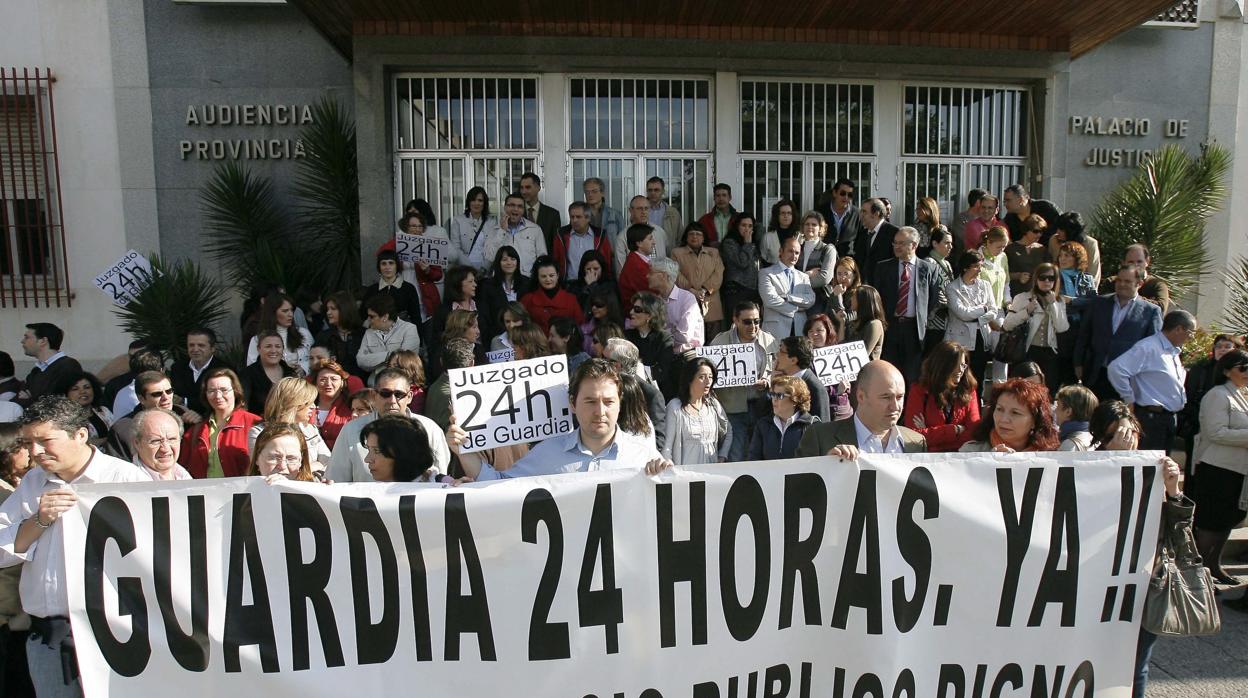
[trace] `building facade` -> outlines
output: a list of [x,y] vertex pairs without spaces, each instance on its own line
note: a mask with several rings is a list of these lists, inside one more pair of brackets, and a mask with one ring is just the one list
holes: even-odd
[[[126,341],[93,278],[129,248],[198,260],[214,270],[204,254],[199,192],[217,164],[237,161],[274,180],[284,200],[302,150],[297,135],[315,101],[327,95],[349,104],[357,120],[363,250],[391,236],[399,209],[411,197],[427,198],[443,220],[461,211],[467,189],[482,185],[498,206],[526,170],[542,175],[544,201],[564,212],[589,175],[605,179],[609,204],[622,210],[655,174],[667,182],[667,196],[688,221],[708,210],[715,182],[731,185],[735,205],[766,220],[772,203],[786,197],[808,210],[839,176],[856,181],[858,198],[883,195],[895,202],[895,222],[910,221],[916,199],[933,195],[946,217],[963,208],[965,191],[977,186],[996,191],[1016,182],[1065,209],[1090,214],[1096,203],[1154,149],[1174,142],[1193,152],[1214,140],[1236,152],[1227,207],[1209,223],[1210,254],[1220,261],[1248,252],[1248,239],[1231,224],[1248,213],[1248,121],[1237,118],[1248,105],[1248,49],[1241,3],[1235,0],[1183,3],[1163,22],[1147,22],[1094,45],[1081,38],[1019,40],[967,35],[822,37],[816,30],[766,34],[739,28],[599,31],[565,27],[457,27],[355,19],[344,34],[328,24],[332,2],[201,2],[89,0],[73,4],[20,0],[0,33],[0,67],[51,69],[55,114],[38,114],[55,146],[59,179],[24,193],[5,175],[5,263],[0,291],[0,334],[13,354],[24,323],[45,319],[72,329],[65,349],[90,361],[120,353]],[[1200,297],[1185,301],[1207,322],[1219,319],[1223,294],[1218,283],[1205,283]],[[8,81],[0,98],[29,89]]]

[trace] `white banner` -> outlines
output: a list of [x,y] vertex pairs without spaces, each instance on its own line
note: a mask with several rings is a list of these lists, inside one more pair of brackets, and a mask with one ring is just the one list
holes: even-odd
[[94,278],[95,285],[108,296],[115,305],[125,307],[151,282],[152,270],[149,259],[131,248],[104,272]]
[[638,471],[605,471],[448,488],[413,484],[267,484],[259,478],[76,487],[79,506],[63,515],[71,615],[85,693],[90,696],[336,696],[390,695],[403,685],[420,695],[486,698],[504,693],[528,696],[662,698],[1053,695],[1127,698],[1163,498],[1155,452],[865,456],[856,465],[824,458],[737,464],[646,477]]
[[448,239],[426,235],[414,235],[397,231],[395,235],[396,247],[396,253],[403,262],[413,264],[421,262],[438,266],[447,266],[450,262],[450,244]]
[[707,358],[715,365],[717,374],[714,388],[723,388],[747,386],[754,386],[758,380],[758,370],[757,345],[753,343],[702,346],[695,349],[696,356]]
[[462,451],[472,452],[510,444],[540,441],[555,435],[571,432],[574,428],[568,397],[569,380],[566,356],[550,356],[532,359],[448,370],[453,412],[459,425],[468,435]]
[[815,349],[812,368],[825,386],[854,381],[862,367],[870,360],[862,340]]

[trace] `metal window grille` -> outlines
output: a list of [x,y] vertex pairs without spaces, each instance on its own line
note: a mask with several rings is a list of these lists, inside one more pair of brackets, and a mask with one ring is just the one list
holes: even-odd
[[1028,90],[1016,88],[925,86],[906,85],[904,93],[903,155],[974,156],[1023,158],[1027,156]]
[[748,158],[742,160],[744,191],[742,195],[743,209],[754,215],[761,230],[769,227],[772,206],[782,198],[789,198],[796,204],[799,215],[823,203],[823,196],[839,178],[845,177],[855,183],[855,205],[872,196],[873,182],[873,162],[863,160],[834,160],[807,157],[795,159],[770,159]]
[[572,150],[705,151],[710,149],[710,82],[704,79],[670,79],[572,78],[569,83],[569,141]]
[[539,148],[539,119],[538,80],[534,77],[429,77],[397,76],[394,83],[396,111],[396,143],[399,150],[461,151],[466,150],[535,150]]
[[49,69],[0,68],[0,307],[45,307],[71,305],[60,192],[60,178],[52,88],[53,78]]
[[427,199],[441,222],[464,211],[466,192],[475,186],[484,187],[490,199],[492,213],[499,215],[506,195],[519,189],[519,177],[528,170],[541,175],[539,78],[528,76],[430,76],[400,75],[394,79],[396,213],[411,198]]
[[[645,157],[643,161],[645,179],[655,176],[662,178],[665,184],[665,200],[668,205],[676,207],[681,212],[682,223],[686,225],[696,220],[705,212],[711,208],[711,164],[709,158]],[[673,239],[683,231],[666,231]]]
[[604,198],[607,205],[620,211],[627,220],[628,204],[632,197],[645,191],[637,179],[637,162],[635,157],[621,158],[596,158],[578,157],[572,159],[572,179],[573,191],[572,200],[583,199],[582,184],[586,178],[595,177],[602,179],[604,183]]
[[778,81],[742,80],[741,85],[741,151],[748,152],[803,153],[818,154],[862,154],[874,152],[874,85],[807,81]]

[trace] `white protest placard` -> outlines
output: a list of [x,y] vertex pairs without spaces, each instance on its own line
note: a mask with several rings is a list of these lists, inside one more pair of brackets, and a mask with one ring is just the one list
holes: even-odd
[[515,353],[514,349],[503,349],[499,350],[486,352],[487,361],[492,364],[497,363],[502,363],[515,360]]
[[758,346],[753,343],[702,346],[695,349],[695,355],[709,359],[716,367],[716,377],[715,388],[723,388],[753,386],[758,382]]
[[824,457],[679,468],[650,478],[638,467],[446,487],[416,483],[317,483],[244,478],[74,485],[77,501],[44,536],[64,537],[64,582],[84,693],[92,698],[162,696],[174,688],[179,698],[234,696],[387,696],[406,684],[422,697],[495,698],[501,693],[558,698],[991,698],[1129,698],[1143,609],[1165,500],[1156,452],[864,454],[849,468]]
[[451,391],[452,407],[458,425],[468,433],[467,440],[460,450],[471,452],[517,443],[529,443],[572,431],[574,427],[568,397],[569,382],[567,357],[561,355],[449,370],[448,375]]
[[820,348],[814,350],[812,368],[825,386],[854,381],[862,367],[870,360],[862,340]]
[[431,265],[446,266],[450,264],[450,244],[449,239],[427,235],[415,235],[399,232],[395,232],[396,255],[405,263],[416,263],[423,262]]
[[152,271],[149,259],[131,248],[104,272],[94,278],[94,284],[106,294],[116,306],[126,307],[151,280]]

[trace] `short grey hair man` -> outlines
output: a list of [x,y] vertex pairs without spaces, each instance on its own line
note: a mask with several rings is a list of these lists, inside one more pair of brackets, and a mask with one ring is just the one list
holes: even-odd
[[664,273],[669,279],[669,284],[675,285],[679,275],[679,267],[677,263],[671,259],[666,257],[660,258],[655,258],[651,259],[650,270],[653,273]]
[[640,375],[640,357],[638,348],[629,340],[614,337],[609,339],[603,351],[604,358],[617,364],[622,372]]

